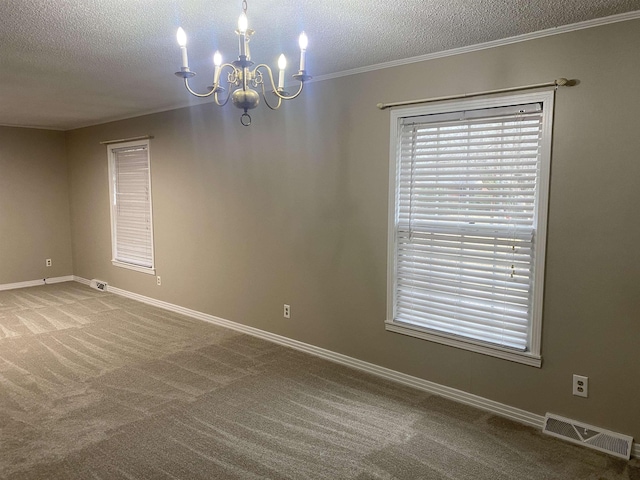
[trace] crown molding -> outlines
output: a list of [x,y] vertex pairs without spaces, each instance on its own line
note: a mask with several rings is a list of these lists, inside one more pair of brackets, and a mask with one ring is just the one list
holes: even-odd
[[322,81],[405,65],[474,52],[522,42],[576,31],[636,19],[640,18],[640,10],[586,21],[543,30],[492,41],[413,57],[372,65],[314,77],[310,82]]
[[57,127],[41,125],[30,125],[10,124],[0,124],[0,127],[13,128],[19,128],[23,129],[25,128],[38,130],[57,131],[66,131],[66,129],[61,127]]

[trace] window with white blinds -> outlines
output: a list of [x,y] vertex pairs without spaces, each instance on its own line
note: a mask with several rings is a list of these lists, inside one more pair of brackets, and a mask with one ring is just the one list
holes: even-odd
[[115,265],[153,274],[154,270],[153,230],[150,174],[149,145],[148,140],[108,145],[109,157],[111,214],[112,226],[112,260]]
[[540,366],[541,307],[550,148],[551,97],[544,91],[538,101],[525,103],[532,96],[523,95],[496,100],[459,102],[443,112],[441,107],[405,109],[394,114],[392,199],[393,203],[389,290],[390,314],[386,329],[488,354]]

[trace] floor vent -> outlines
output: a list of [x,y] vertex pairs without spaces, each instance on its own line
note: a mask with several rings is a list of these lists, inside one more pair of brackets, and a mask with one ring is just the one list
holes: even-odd
[[574,443],[598,450],[622,458],[629,460],[631,453],[633,438],[625,435],[609,431],[596,427],[552,414],[547,413],[545,417],[545,423],[543,429],[543,433]]
[[107,289],[108,284],[105,282],[96,279],[92,279],[90,282],[90,287],[100,291],[106,291]]

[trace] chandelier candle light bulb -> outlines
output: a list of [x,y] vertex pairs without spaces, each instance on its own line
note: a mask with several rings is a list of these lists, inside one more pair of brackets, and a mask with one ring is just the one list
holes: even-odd
[[278,84],[278,90],[281,91],[284,89],[284,78],[286,66],[287,63],[286,58],[284,54],[281,54],[278,60],[279,73]]
[[300,54],[300,72],[304,72],[306,68],[305,61],[306,50],[308,46],[308,39],[304,31],[300,34],[299,40]]
[[186,46],[187,40],[186,33],[180,26],[177,31],[177,41],[179,45],[181,50],[182,62],[182,69],[188,70],[188,59]]
[[[308,41],[306,34],[302,32],[299,39],[299,46],[301,51],[300,62],[300,71],[293,75],[293,79],[300,82],[297,92],[290,94],[284,91],[286,60],[284,54],[280,55],[278,62],[279,74],[276,88],[272,69],[267,64],[260,64],[254,67],[249,54],[249,41],[254,32],[248,28],[247,12],[247,0],[243,0],[242,4],[243,10],[238,20],[238,27],[235,33],[239,36],[239,54],[238,59],[230,63],[223,63],[222,56],[217,50],[213,56],[214,68],[214,83],[207,93],[198,93],[191,88],[188,80],[197,74],[189,70],[186,46],[187,38],[183,28],[178,28],[177,39],[182,55],[182,69],[174,74],[183,79],[187,90],[191,94],[200,98],[212,96],[215,104],[219,106],[225,106],[230,99],[234,105],[244,111],[240,118],[242,125],[247,126],[252,122],[248,110],[258,107],[261,95],[268,107],[273,110],[277,110],[281,105],[283,100],[291,100],[299,96],[303,89],[304,83],[312,78],[306,71],[305,58]],[[224,69],[228,70],[226,77],[226,86],[219,84]],[[275,103],[267,97],[267,88],[276,99]]]
[[218,86],[219,81],[222,62],[222,57],[219,51],[216,51],[213,57],[214,67],[215,65],[214,78],[214,88]]
[[243,11],[238,20],[239,41],[240,53],[240,57],[246,57],[246,34],[248,26],[248,20],[246,15]]

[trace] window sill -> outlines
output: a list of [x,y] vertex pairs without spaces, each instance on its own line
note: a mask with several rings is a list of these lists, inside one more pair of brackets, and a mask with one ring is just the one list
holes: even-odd
[[389,320],[385,321],[385,330],[422,339],[458,348],[523,364],[535,367],[540,368],[542,364],[542,357],[528,352],[519,352],[470,340],[466,340],[453,336],[449,336],[445,334],[437,334],[429,330],[423,329],[419,327]]
[[145,267],[132,264],[124,263],[116,260],[112,260],[112,264],[115,266],[132,270],[142,273],[153,275],[155,275],[155,269],[151,267]]

